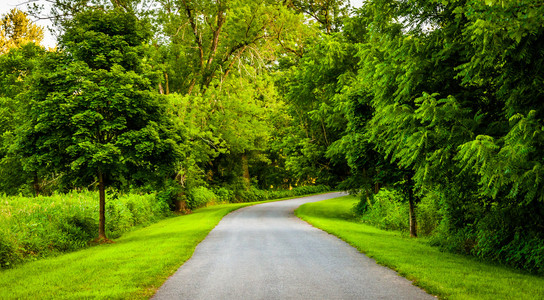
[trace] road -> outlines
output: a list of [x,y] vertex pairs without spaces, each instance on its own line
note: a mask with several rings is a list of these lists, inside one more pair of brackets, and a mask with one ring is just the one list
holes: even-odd
[[337,197],[343,194],[337,193],[327,194],[251,206],[236,211],[226,216],[197,247],[194,254],[158,291],[152,299],[347,299],[435,299],[392,271],[379,265],[343,241],[308,224],[294,216],[293,211],[302,204]]

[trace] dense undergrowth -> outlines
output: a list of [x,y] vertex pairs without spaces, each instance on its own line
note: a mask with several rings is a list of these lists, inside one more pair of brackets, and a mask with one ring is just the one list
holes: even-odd
[[[296,215],[315,226],[339,237],[379,263],[395,270],[401,275],[440,299],[487,299],[491,300],[502,299],[541,299],[544,294],[544,277],[530,274],[494,263],[490,263],[468,256],[445,252],[436,247],[431,247],[431,241],[427,238],[408,238],[408,234],[393,230],[382,230],[364,223],[353,214],[352,208],[358,201],[356,197],[349,196],[301,205],[296,211]],[[381,202],[382,208],[389,205]]]
[[[493,261],[537,274],[544,274],[544,232],[531,229],[532,219],[539,214],[535,211],[532,216],[526,214],[524,210],[519,207],[506,204],[493,206],[484,211],[473,210],[477,221],[467,225],[461,230],[454,230],[452,224],[462,222],[461,218],[456,220],[450,213],[445,212],[444,195],[437,192],[432,192],[426,194],[416,206],[417,227],[418,235],[428,237],[431,245],[437,246],[446,251],[474,256],[486,260]],[[370,201],[362,200],[354,209],[357,214],[363,222],[382,229],[399,231],[409,233],[409,219],[408,204],[402,193],[391,189],[381,189]]]
[[[98,215],[99,206],[98,193],[91,191],[83,191],[31,198],[19,196],[5,196],[0,198],[0,269],[9,268],[22,262],[73,251],[87,247],[91,241],[98,237]],[[260,201],[328,191],[327,186],[305,186],[286,190],[260,190],[253,188],[243,191],[234,192],[225,188],[215,189],[200,187],[188,191],[187,195],[177,194],[174,188],[155,194],[113,194],[106,200],[106,229],[108,237],[114,239],[136,227],[152,224],[172,214],[172,202],[179,197],[185,199],[190,210],[219,203]]]
[[[331,189],[324,185],[320,185],[316,186],[302,186],[293,188],[289,190],[285,189],[271,190],[262,190],[252,186],[248,189],[237,189],[235,190],[223,187],[210,189],[202,186],[189,190],[186,195],[177,196],[185,200],[189,209],[195,209],[209,204],[218,203],[231,203],[252,202],[276,199],[294,196],[298,196],[329,191]],[[176,195],[171,191],[166,191],[172,195]]]
[[[98,193],[87,191],[31,198],[15,196],[1,198],[2,205],[0,209],[0,267],[5,268],[20,262],[71,251],[86,247],[90,241],[98,237]],[[109,238],[116,238],[136,226],[151,224],[169,215],[168,205],[153,194],[129,194],[113,196],[108,200],[106,206],[107,233]]]

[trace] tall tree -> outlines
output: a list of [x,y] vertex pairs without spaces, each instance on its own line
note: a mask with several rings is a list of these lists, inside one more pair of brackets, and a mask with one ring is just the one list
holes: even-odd
[[[377,145],[377,149],[404,168],[412,171],[415,195],[434,189],[440,190],[444,196],[445,225],[454,237],[458,233],[469,245],[471,240],[477,241],[465,250],[482,256],[499,257],[520,264],[530,265],[531,255],[513,255],[510,250],[525,244],[540,245],[537,227],[542,226],[541,159],[540,146],[541,140],[542,80],[542,5],[536,1],[422,1],[404,2],[378,0],[367,1],[359,13],[369,19],[369,42],[361,47],[358,55],[362,58],[359,80],[367,82],[372,92],[372,106],[376,110],[370,123],[369,138]],[[502,223],[493,221],[507,213],[522,215],[523,224],[508,216]],[[499,242],[491,233],[498,230],[502,233]],[[526,238],[520,241],[518,229],[522,227]]]
[[304,14],[312,20],[318,23],[320,27],[326,34],[330,34],[334,32],[339,32],[343,24],[343,20],[347,15],[349,6],[347,2],[350,1],[340,0],[284,0],[284,3],[296,11]]
[[40,73],[35,76],[33,86],[27,96],[33,100],[28,114],[29,123],[21,134],[20,148],[27,156],[27,166],[35,165],[61,172],[75,182],[97,183],[100,197],[99,240],[106,240],[105,193],[107,184],[123,178],[135,180],[161,173],[165,176],[171,173],[179,156],[178,146],[179,140],[167,113],[164,99],[154,92],[152,67],[145,63],[146,43],[150,37],[149,28],[131,13],[118,9],[109,10],[89,9],[78,14],[66,25],[64,34],[61,39],[62,52],[52,53],[46,56],[41,65]]
[[244,189],[249,187],[252,165],[262,163],[267,160],[263,155],[272,129],[268,118],[279,105],[273,90],[273,82],[266,74],[274,65],[278,56],[299,56],[306,40],[315,34],[315,30],[304,25],[304,18],[275,1],[226,0],[222,1],[161,1],[156,22],[164,29],[163,38],[159,38],[156,45],[159,54],[157,59],[163,61],[163,82],[159,89],[165,94],[176,93],[189,96],[176,97],[194,104],[193,109],[184,110],[180,117],[186,120],[183,116],[187,111],[193,111],[200,106],[205,112],[200,113],[199,132],[209,132],[204,141],[198,132],[194,138],[204,148],[208,148],[212,160],[200,165],[198,169],[205,170],[209,182],[225,184],[243,181]]
[[280,83],[285,91],[286,100],[289,105],[289,110],[294,122],[291,132],[285,137],[283,146],[288,158],[285,166],[296,173],[301,183],[315,181],[326,184],[335,184],[345,179],[348,172],[346,161],[343,155],[335,155],[331,151],[327,157],[327,149],[337,141],[342,135],[346,125],[344,114],[338,106],[337,94],[350,80],[354,74],[354,68],[357,63],[350,44],[345,42],[340,33],[331,35],[324,35],[311,46],[306,48],[304,55],[297,65],[283,71],[283,76]]
[[37,63],[44,54],[44,49],[31,42],[27,43],[23,43],[19,48],[11,48],[7,53],[0,55],[0,177],[4,179],[0,182],[0,193],[14,194],[22,192],[26,194],[32,191],[25,187],[28,181],[31,180],[35,196],[40,193],[41,187],[39,178],[43,173],[36,170],[29,172],[25,172],[22,167],[21,160],[13,145],[16,138],[16,131],[18,127],[25,122],[26,116],[24,112],[28,107],[29,103],[23,96],[30,87],[30,79],[35,71]]
[[[191,0],[173,1],[160,0],[161,6],[157,13],[159,17],[158,22],[164,27],[164,34],[170,42],[163,53],[169,62],[165,77],[170,91],[192,94],[195,90],[204,93],[215,80],[214,85],[218,85],[223,81],[242,64],[249,64],[253,67],[264,68],[276,58],[278,47],[282,46],[297,54],[307,38],[313,34],[302,25],[303,19],[276,1],[221,0],[217,1],[195,1]],[[292,33],[291,28],[307,31],[306,36],[300,36]],[[299,43],[293,43],[294,38]]]

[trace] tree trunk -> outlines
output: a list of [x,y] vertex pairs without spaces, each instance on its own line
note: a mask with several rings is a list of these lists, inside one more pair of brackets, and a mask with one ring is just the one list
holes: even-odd
[[169,85],[168,73],[165,73],[165,81],[166,91],[166,95],[169,95],[170,94]]
[[103,175],[101,171],[98,172],[99,182],[99,240],[107,240],[105,230],[105,187]]
[[247,190],[249,190],[250,186],[250,180],[249,167],[248,158],[246,154],[245,153],[242,155],[242,159],[243,177],[246,189]]
[[159,90],[159,94],[163,95],[164,93],[164,91],[161,83],[159,82],[158,86]]
[[409,211],[410,225],[409,223],[410,229],[410,237],[417,237],[417,221],[415,213],[414,195],[413,194],[412,189],[409,189],[408,193],[409,207]]

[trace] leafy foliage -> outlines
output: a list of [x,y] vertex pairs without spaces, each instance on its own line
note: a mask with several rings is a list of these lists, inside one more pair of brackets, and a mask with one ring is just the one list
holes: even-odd
[[[183,203],[191,209],[217,202],[262,200],[291,193],[276,188],[313,191],[308,185],[319,184],[339,187],[359,194],[361,200],[356,209],[365,221],[384,227],[405,230],[409,225],[411,235],[430,235],[433,244],[449,250],[498,261],[535,272],[542,272],[541,243],[544,223],[543,168],[544,7],[538,0],[424,0],[416,1],[370,0],[348,14],[347,1],[255,1],[243,0],[207,1],[154,1],[155,7],[138,0],[54,0],[52,13],[62,32],[60,49],[50,53],[25,40],[0,55],[0,171],[0,192],[38,194],[92,187],[103,192],[108,185],[127,191],[133,188],[160,192],[158,197],[174,211]],[[114,207],[114,201],[103,210],[122,219],[127,212]],[[14,243],[2,239],[0,253],[10,253]],[[24,24],[24,12],[11,15]],[[68,225],[81,220],[66,220]]]
[[[342,185],[362,195],[357,209],[368,222],[387,227],[389,220],[402,220],[403,228],[409,218],[415,232],[415,214],[420,214],[420,232],[432,235],[442,247],[506,263],[537,272],[541,269],[536,240],[542,226],[542,124],[542,38],[541,6],[533,1],[399,1],[377,0],[367,1],[346,20],[343,32],[322,39],[302,57],[299,67],[294,70],[289,91],[294,107],[304,104],[299,123],[320,125],[317,121],[323,120],[323,128],[340,128],[331,143],[321,142],[302,155],[293,155],[292,161],[302,161],[305,156],[316,162],[315,153],[326,152],[329,158],[345,158],[351,171]],[[379,189],[384,186],[402,190],[394,205],[382,199]],[[395,206],[405,198],[412,208],[399,213]],[[504,226],[491,222],[500,216],[505,216]],[[490,239],[494,232],[501,232],[502,238],[494,242]],[[503,215],[502,211],[517,211],[517,217]],[[526,239],[517,233],[521,230],[528,233]],[[528,220],[521,225],[514,219]]]
[[32,23],[29,19],[26,13],[14,7],[10,12],[3,16],[0,22],[0,55],[6,53],[11,49],[20,47],[31,42],[38,44],[43,40],[43,28],[40,27]]

